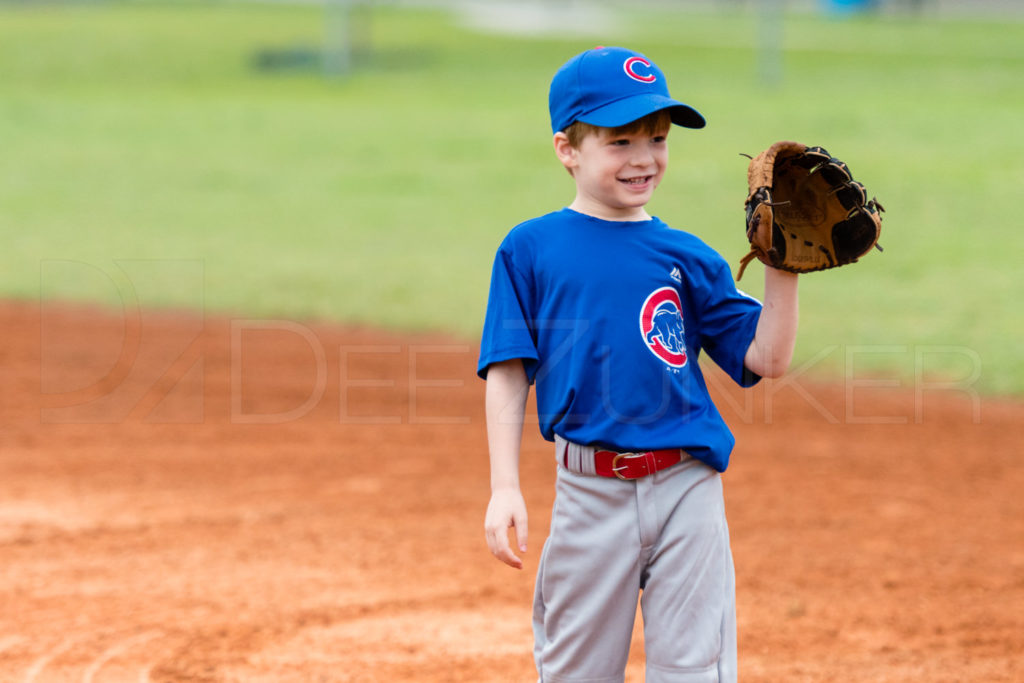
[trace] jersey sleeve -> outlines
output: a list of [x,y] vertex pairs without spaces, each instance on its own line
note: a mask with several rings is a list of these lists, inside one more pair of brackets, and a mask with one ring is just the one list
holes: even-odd
[[763,305],[756,299],[737,289],[727,263],[721,261],[711,271],[712,286],[701,315],[701,345],[716,364],[741,386],[746,387],[752,386],[760,380],[760,376],[748,370],[744,363],[747,350],[754,337]]
[[488,368],[492,364],[517,358],[522,359],[528,380],[532,383],[536,373],[539,358],[533,322],[536,318],[533,307],[536,300],[532,279],[526,276],[515,263],[516,254],[507,238],[497,253],[493,267],[477,372],[485,380]]

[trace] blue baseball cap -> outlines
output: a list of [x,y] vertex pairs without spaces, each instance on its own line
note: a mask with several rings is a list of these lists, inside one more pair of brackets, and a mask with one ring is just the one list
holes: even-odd
[[609,128],[620,127],[661,109],[669,109],[672,123],[689,128],[703,128],[706,120],[697,110],[670,97],[665,77],[661,70],[642,54],[625,48],[600,46],[574,56],[555,73],[549,92],[549,107],[553,134],[561,131],[576,121]]

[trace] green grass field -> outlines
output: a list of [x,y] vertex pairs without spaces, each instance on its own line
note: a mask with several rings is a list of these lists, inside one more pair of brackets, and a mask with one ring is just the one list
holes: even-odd
[[[313,7],[137,3],[133,4],[0,6],[0,296],[30,299],[61,297],[116,303],[133,286],[142,305],[195,307],[249,315],[356,321],[409,329],[444,329],[471,337],[480,330],[493,251],[512,224],[570,202],[573,186],[550,152],[546,91],[551,74],[567,57],[594,44],[626,44],[647,53],[668,73],[673,95],[698,107],[710,121],[705,131],[673,131],[672,166],[650,209],[676,227],[697,233],[735,264],[746,250],[742,230],[746,161],[739,153],[755,153],[779,138],[824,145],[843,159],[886,207],[881,253],[871,253],[859,265],[804,278],[798,360],[828,373],[848,369],[911,379],[917,372],[965,380],[981,369],[977,386],[989,392],[1024,394],[1024,361],[1014,336],[1024,329],[1024,307],[1014,299],[1024,283],[1017,260],[1024,252],[1024,235],[1014,201],[1023,182],[1024,23],[879,17],[838,20],[793,14],[784,21],[783,83],[770,88],[757,77],[757,16],[740,12],[644,11],[621,15],[613,30],[594,36],[528,38],[473,32],[446,11],[376,6],[369,16],[369,49],[350,78],[329,80],[310,70],[260,71],[252,66],[258,50],[322,43],[324,11]],[[761,266],[754,266],[742,284],[757,295]]]

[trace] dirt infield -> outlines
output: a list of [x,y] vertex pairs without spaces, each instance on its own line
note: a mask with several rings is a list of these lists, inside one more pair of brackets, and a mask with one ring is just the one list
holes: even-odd
[[[327,325],[167,313],[119,314],[39,302],[0,305],[0,622],[0,681],[304,681],[532,681],[530,606],[533,574],[548,522],[555,470],[549,447],[528,425],[522,466],[532,531],[525,571],[509,570],[487,554],[482,528],[488,485],[481,383],[474,375],[475,344],[436,336],[415,337]],[[743,394],[714,379],[720,405],[739,441],[725,484],[737,568],[741,675],[743,681],[1024,681],[1024,461],[1018,453],[1024,404],[977,400],[969,388],[935,382],[899,387],[861,377],[829,386],[801,373]],[[642,681],[642,646],[638,633],[627,680]]]

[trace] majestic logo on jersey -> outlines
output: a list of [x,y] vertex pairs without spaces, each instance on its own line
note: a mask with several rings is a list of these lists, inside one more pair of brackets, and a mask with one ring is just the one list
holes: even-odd
[[623,67],[627,76],[637,81],[644,83],[652,83],[656,80],[656,76],[653,72],[647,73],[651,67],[651,63],[642,57],[634,56],[629,58],[624,62]]
[[640,315],[640,329],[644,342],[652,353],[672,368],[680,368],[686,365],[688,357],[686,351],[682,308],[678,293],[673,287],[663,287],[650,294],[644,302]]

